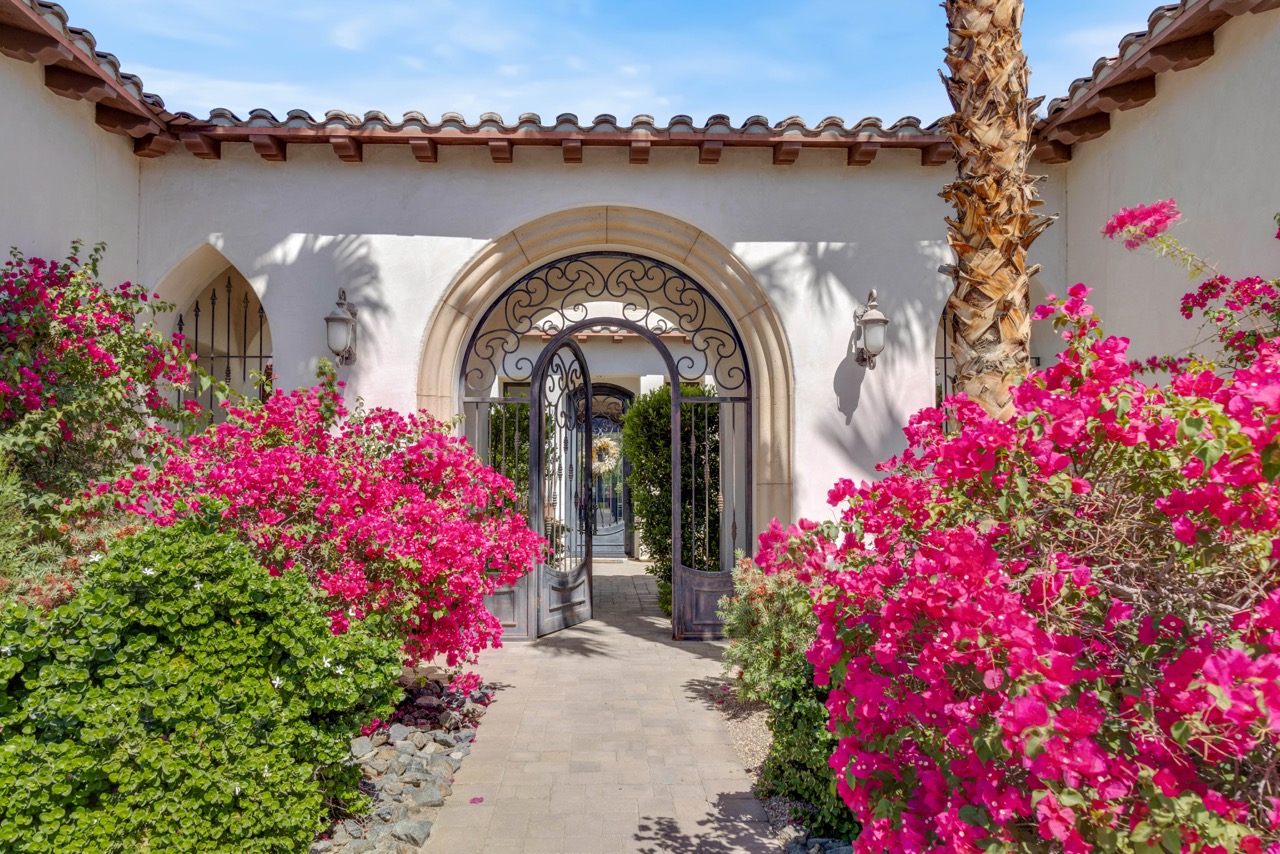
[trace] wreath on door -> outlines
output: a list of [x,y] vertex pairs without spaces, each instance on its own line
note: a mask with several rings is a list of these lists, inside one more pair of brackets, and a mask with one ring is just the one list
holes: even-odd
[[609,436],[599,436],[593,441],[591,470],[594,477],[606,476],[616,470],[621,460],[621,446],[617,440]]

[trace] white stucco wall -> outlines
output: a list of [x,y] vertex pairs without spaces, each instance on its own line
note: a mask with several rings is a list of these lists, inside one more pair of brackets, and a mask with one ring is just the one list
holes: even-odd
[[94,104],[60,98],[43,86],[43,66],[0,56],[0,151],[0,185],[3,189],[3,202],[0,206],[0,251],[15,246],[29,257],[66,258],[71,240],[80,238],[90,245],[101,240],[109,245],[100,271],[104,282],[115,284],[136,278],[140,159],[133,154],[131,140],[104,132],[94,124]]
[[[917,152],[884,150],[870,167],[848,168],[841,152],[805,151],[793,167],[773,167],[769,151],[726,150],[718,166],[700,166],[694,149],[655,149],[649,166],[631,166],[625,149],[587,148],[584,165],[564,165],[558,150],[518,148],[514,165],[494,165],[483,148],[442,148],[440,164],[420,164],[402,147],[366,147],[362,164],[341,164],[327,146],[292,146],[287,163],[265,163],[248,145],[228,144],[220,162],[200,161],[180,151],[142,165],[141,280],[155,286],[189,253],[207,241],[240,270],[259,292],[268,313],[276,343],[275,370],[285,386],[306,383],[325,348],[322,319],[342,286],[361,308],[360,361],[347,372],[350,392],[378,405],[413,408],[422,336],[439,296],[469,258],[490,240],[545,214],[580,206],[614,204],[648,208],[686,221],[723,243],[742,260],[765,289],[786,328],[794,360],[797,512],[826,517],[825,494],[836,476],[870,477],[875,463],[902,448],[901,427],[915,410],[934,401],[934,330],[950,284],[935,272],[946,257],[943,218],[948,209],[936,194],[953,173],[949,167],[922,168]],[[874,372],[856,366],[850,347],[854,310],[872,287],[890,318],[889,348]],[[1036,244],[1047,277],[1060,282],[1065,264],[1057,227]],[[1061,210],[1060,199],[1048,188],[1050,212]],[[191,294],[166,294],[180,303]]]
[[1216,33],[1216,55],[1198,68],[1158,76],[1156,100],[1141,108],[1112,115],[1112,130],[1099,139],[1076,146],[1068,170],[1068,278],[1096,288],[1093,300],[1110,332],[1132,338],[1131,352],[1137,356],[1179,351],[1198,339],[1196,323],[1182,320],[1178,308],[1181,295],[1194,287],[1174,263],[1144,252],[1132,253],[1100,236],[1099,229],[1120,208],[1174,197],[1185,218],[1173,233],[1189,247],[1215,260],[1223,273],[1234,277],[1276,275],[1280,267],[1280,243],[1274,240],[1273,214],[1280,209],[1280,168],[1275,157],[1280,121],[1276,92],[1280,92],[1280,11],[1234,18]]

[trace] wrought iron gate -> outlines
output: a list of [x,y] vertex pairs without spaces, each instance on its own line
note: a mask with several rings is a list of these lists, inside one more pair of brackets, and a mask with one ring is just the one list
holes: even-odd
[[591,497],[592,420],[590,416],[591,380],[581,348],[571,340],[543,353],[533,373],[531,412],[535,414],[530,423],[531,474],[530,515],[536,531],[550,543],[546,560],[537,567],[537,600],[536,634],[540,637],[591,618],[592,609],[592,538],[594,526]]
[[[590,383],[583,354],[573,337],[603,334],[638,337],[652,345],[661,357],[671,388],[671,450],[673,637],[684,639],[719,637],[722,628],[715,611],[720,598],[731,592],[734,551],[749,549],[752,488],[750,374],[741,340],[729,317],[699,284],[670,264],[630,253],[599,251],[570,256],[534,269],[508,288],[486,312],[473,332],[463,363],[462,394],[466,435],[490,463],[509,476],[528,501],[526,509],[535,528],[559,535],[557,524],[590,528],[594,515],[546,518],[537,459],[551,460],[542,438],[569,426],[548,424],[556,411],[546,405],[544,369],[568,349],[581,370],[585,389]],[[490,597],[487,604],[503,624],[506,638],[531,638],[541,633],[539,615],[558,605],[555,591],[525,580]],[[562,438],[558,454],[573,456],[590,489],[590,444],[565,446]],[[584,604],[589,614],[589,559]]]

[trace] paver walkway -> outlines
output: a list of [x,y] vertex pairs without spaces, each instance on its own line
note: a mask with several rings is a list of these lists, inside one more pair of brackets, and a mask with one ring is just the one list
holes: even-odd
[[704,699],[706,682],[719,676],[721,644],[671,641],[670,624],[658,610],[656,585],[637,563],[596,564],[593,620],[532,643],[512,644],[482,655],[479,669],[487,681],[503,685],[482,722],[472,752],[456,775],[453,793],[440,814],[423,854],[537,854],[611,854],[625,852],[700,854],[776,854],[761,805],[750,793],[750,783],[717,710]]

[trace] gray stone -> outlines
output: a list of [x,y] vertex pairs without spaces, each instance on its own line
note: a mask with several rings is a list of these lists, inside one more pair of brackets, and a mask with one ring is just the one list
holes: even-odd
[[381,821],[386,824],[377,828],[379,835],[389,829],[384,826],[389,825],[402,820],[408,816],[408,806],[404,804],[398,804],[389,803],[379,806],[374,815]]
[[474,728],[463,728],[457,733],[456,737],[459,742],[470,742],[475,739],[477,732]]
[[447,750],[447,748],[433,741],[429,741],[420,749],[419,753],[425,756],[429,756],[435,753],[443,752]]
[[332,842],[329,840],[319,840],[313,844],[310,850],[311,854],[324,854],[329,851],[334,847]]
[[374,747],[369,737],[362,736],[351,740],[350,746],[351,754],[354,758],[359,758],[367,755],[373,751]]
[[399,742],[407,738],[410,732],[408,728],[401,724],[393,724],[388,731],[388,736],[391,742]]
[[778,838],[784,847],[793,844],[802,844],[808,839],[808,833],[804,828],[796,825],[786,825],[778,834]]
[[488,708],[469,700],[464,704],[462,715],[468,719],[474,721],[484,716]]
[[439,719],[442,726],[452,730],[465,722],[463,716],[452,710],[445,710],[440,714]]
[[395,747],[397,751],[402,754],[412,754],[418,751],[418,747],[411,742],[413,741],[405,740],[396,743]]
[[421,757],[414,757],[408,761],[404,774],[408,778],[414,780],[419,780],[427,776],[430,772],[430,767]]
[[433,823],[426,821],[405,819],[392,826],[391,833],[395,838],[413,845],[421,846],[426,842],[430,835]]
[[389,739],[386,729],[378,729],[369,737],[371,742],[375,748],[383,745],[387,743]]
[[453,748],[456,744],[456,737],[451,733],[441,730],[433,730],[430,734],[436,743],[447,748]]
[[827,854],[853,854],[853,849],[852,845],[846,845],[837,845],[827,849]]
[[394,780],[384,785],[382,789],[383,794],[390,796],[396,795],[402,792],[404,788],[404,783]]
[[433,743],[429,735],[426,732],[418,731],[410,734],[407,739],[416,749],[421,750],[429,743]]
[[391,762],[387,770],[394,775],[399,775],[404,774],[410,760],[406,756],[402,755]]
[[376,846],[373,840],[367,838],[355,839],[347,846],[346,850],[347,854],[365,854],[374,850]]
[[409,796],[412,803],[417,806],[430,807],[443,805],[445,801],[445,795],[435,786],[428,783],[410,790]]
[[391,764],[391,760],[379,758],[373,758],[364,762],[366,777],[372,777],[385,772]]
[[798,842],[792,842],[785,847],[785,854],[808,854],[808,851],[804,845]]

